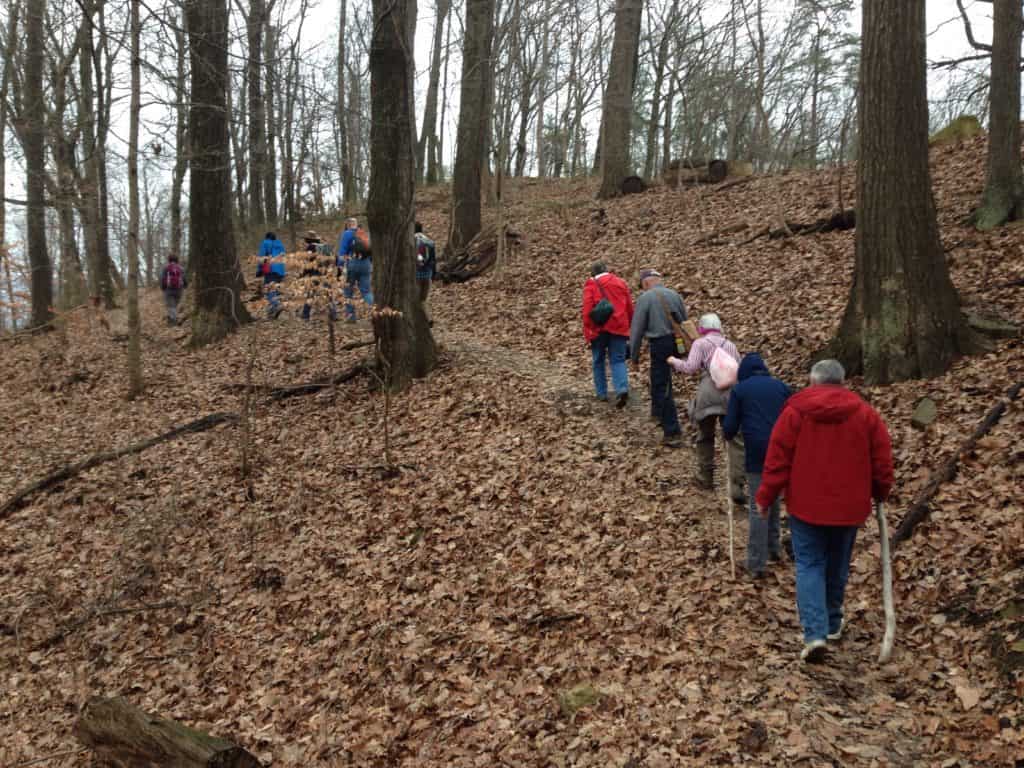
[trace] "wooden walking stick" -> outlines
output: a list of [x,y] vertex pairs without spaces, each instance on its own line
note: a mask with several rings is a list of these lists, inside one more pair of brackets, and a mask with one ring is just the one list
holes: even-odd
[[725,490],[728,519],[729,541],[729,552],[731,572],[731,576],[735,581],[736,571],[734,544],[735,533],[734,526],[734,502],[731,491],[732,475],[732,470],[730,448],[729,441],[724,441],[725,447],[725,457],[726,475]]
[[883,504],[879,501],[875,506],[876,517],[878,522],[880,539],[880,552],[882,564],[883,600],[885,619],[885,631],[878,659],[879,663],[886,663],[890,659],[894,643],[896,628],[896,621],[893,596],[891,558],[889,532]]

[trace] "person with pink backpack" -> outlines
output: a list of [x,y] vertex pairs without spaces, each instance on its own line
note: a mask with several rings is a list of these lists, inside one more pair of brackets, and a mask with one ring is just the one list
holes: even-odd
[[[667,361],[678,372],[691,375],[699,374],[701,378],[695,396],[689,403],[688,410],[690,418],[698,430],[696,445],[698,468],[695,480],[699,487],[711,490],[714,486],[715,442],[716,426],[722,423],[727,413],[731,389],[736,384],[740,358],[737,347],[723,335],[721,320],[717,314],[709,313],[701,316],[698,323],[699,338],[691,345],[686,361],[672,356]],[[744,453],[741,445],[733,440],[726,442],[730,463],[729,494],[737,504],[745,504],[744,486]]]
[[177,309],[183,292],[187,285],[187,280],[184,268],[179,263],[177,254],[169,254],[168,263],[163,269],[160,278],[160,286],[163,292],[166,306],[168,325],[176,326],[178,322]]

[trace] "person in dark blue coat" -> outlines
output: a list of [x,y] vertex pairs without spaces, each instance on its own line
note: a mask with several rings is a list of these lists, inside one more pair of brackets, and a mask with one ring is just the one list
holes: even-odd
[[761,356],[754,352],[743,357],[738,370],[738,382],[732,389],[723,428],[726,440],[731,440],[742,431],[745,453],[745,461],[750,501],[747,564],[748,573],[755,578],[763,576],[767,561],[779,559],[781,551],[779,509],[778,500],[772,507],[767,520],[759,515],[754,500],[761,482],[761,476],[772,430],[786,402],[792,393],[785,383],[771,375]]

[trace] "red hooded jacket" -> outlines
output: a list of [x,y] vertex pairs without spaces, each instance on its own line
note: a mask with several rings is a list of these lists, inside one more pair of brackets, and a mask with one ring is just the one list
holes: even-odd
[[817,525],[838,526],[862,525],[871,512],[871,499],[886,500],[893,485],[893,464],[890,438],[886,426],[877,412],[854,392],[837,385],[815,385],[789,399],[772,431],[757,499],[758,506],[768,507],[784,492],[789,513],[804,522]]
[[[629,337],[634,310],[634,306],[630,289],[624,280],[612,273],[604,273],[586,281],[583,292],[583,307],[582,312],[584,336],[589,343],[595,340],[602,331],[615,335]],[[596,326],[589,317],[591,311],[605,296],[614,308],[614,313],[603,326]],[[596,284],[599,279],[600,287]]]

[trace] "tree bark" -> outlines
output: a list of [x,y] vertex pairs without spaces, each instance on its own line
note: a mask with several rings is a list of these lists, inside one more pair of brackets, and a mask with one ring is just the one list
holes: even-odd
[[374,246],[374,291],[376,303],[373,322],[384,387],[390,391],[401,391],[415,378],[425,376],[436,364],[436,348],[419,295],[414,273],[413,198],[415,185],[414,66],[415,0],[373,0],[374,28],[370,52],[371,94],[371,173],[367,215]]
[[183,232],[181,199],[185,173],[188,167],[188,144],[187,121],[188,116],[187,53],[184,12],[182,12],[180,20],[172,25],[176,47],[175,102],[175,159],[172,177],[170,208],[170,219],[171,239],[170,252],[180,257],[182,256],[182,239]]
[[193,272],[195,307],[192,317],[191,346],[201,346],[223,338],[240,324],[250,319],[242,300],[244,286],[237,255],[233,230],[227,102],[226,96],[230,83],[227,61],[228,45],[228,10],[226,0],[185,0],[185,12],[188,30],[192,85],[189,127],[191,153],[189,239],[190,267]]
[[600,152],[600,159],[602,180],[598,198],[603,199],[612,198],[621,194],[621,182],[627,177],[633,175],[630,148],[630,132],[633,107],[633,88],[636,72],[636,61],[643,6],[642,0],[616,0],[615,29],[601,124],[602,128]]
[[260,768],[260,762],[245,750],[232,743],[192,729],[173,721],[142,711],[121,698],[108,698],[93,697],[89,700],[75,724],[74,733],[80,743],[93,750],[100,763],[117,768],[129,768],[135,766],[166,765],[178,768]]
[[266,0],[250,0],[247,22],[248,53],[247,64],[248,76],[249,144],[250,152],[249,175],[249,226],[262,230],[265,223],[264,182],[266,160],[265,131],[266,119],[263,95],[263,36],[267,13]]
[[466,0],[466,25],[463,52],[463,70],[453,184],[453,219],[451,236],[448,245],[450,251],[457,252],[468,244],[481,229],[481,184],[487,141],[486,133],[490,123],[486,110],[491,75],[490,54],[494,30],[494,0]]
[[264,219],[275,226],[279,215],[279,207],[277,189],[277,160],[275,140],[280,124],[276,112],[276,102],[275,93],[277,86],[277,31],[268,22],[265,27],[265,44],[264,49],[267,62],[265,77],[265,108],[267,125],[266,134],[266,159],[263,179],[266,214]]
[[865,0],[863,7],[863,33],[859,103],[859,149],[855,275],[846,310],[836,338],[826,351],[842,361],[850,374],[863,373],[869,385],[942,374],[957,354],[973,350],[973,338],[961,317],[958,294],[952,284],[938,230],[928,162],[928,114],[926,80],[924,0]]
[[38,327],[46,325],[52,319],[53,293],[52,267],[46,242],[45,195],[45,110],[43,88],[43,68],[45,52],[44,23],[46,8],[46,0],[29,0],[26,4],[26,38],[24,96],[25,139],[24,144],[27,206],[26,217],[27,249],[30,270],[31,308],[31,326]]
[[[450,7],[450,0],[435,0],[435,19],[432,54],[423,123],[417,149],[417,181],[422,184],[432,166],[434,170],[434,181],[427,179],[427,183],[436,183],[437,156],[437,122],[438,94],[441,72],[441,59],[444,30]],[[428,160],[428,151],[432,156]]]
[[351,167],[348,161],[349,150],[348,145],[349,138],[347,130],[346,99],[345,95],[347,50],[346,40],[347,0],[340,0],[337,54],[337,116],[336,123],[338,134],[338,152],[340,167],[340,178],[342,189],[342,200],[348,200],[350,193],[349,188],[352,182],[351,175]]
[[142,394],[143,387],[141,351],[141,323],[139,311],[139,288],[138,284],[139,252],[139,218],[138,159],[139,125],[141,104],[140,95],[141,86],[140,71],[140,0],[130,0],[130,76],[131,84],[129,128],[128,165],[129,209],[127,255],[128,262],[127,277],[127,304],[128,326],[127,364],[129,384],[128,399],[134,399]]
[[990,117],[986,187],[979,205],[972,218],[978,230],[989,230],[1021,217],[1024,198],[1024,177],[1021,166],[1020,104],[1021,100],[1021,62],[1022,10],[1020,0],[994,0],[993,34],[990,95]]
[[[6,157],[7,99],[13,75],[12,70],[12,62],[18,38],[17,32],[19,6],[15,2],[10,9],[8,19],[8,36],[5,43],[2,70],[0,77],[0,197],[6,189]],[[17,330],[17,311],[9,264],[9,254],[6,249],[6,205],[0,199],[0,259],[3,263],[7,287],[8,314],[10,319],[10,327],[12,331]]]

